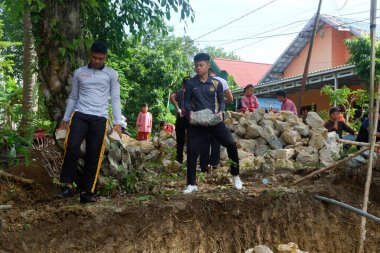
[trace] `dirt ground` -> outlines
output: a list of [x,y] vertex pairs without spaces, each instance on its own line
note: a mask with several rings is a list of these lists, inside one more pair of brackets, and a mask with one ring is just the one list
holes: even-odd
[[[325,174],[319,178],[307,181],[296,187],[284,187],[300,176],[289,172],[278,173],[270,178],[271,185],[261,184],[262,175],[253,170],[242,171],[242,180],[246,183],[243,191],[239,192],[232,189],[228,182],[213,181],[214,175],[207,175],[205,182],[200,183],[201,192],[188,196],[177,194],[150,196],[115,196],[111,198],[101,197],[96,204],[86,205],[78,205],[78,197],[63,201],[54,198],[58,190],[53,184],[43,168],[37,163],[33,163],[28,167],[21,165],[6,171],[35,180],[35,185],[27,187],[8,180],[0,179],[0,204],[11,204],[13,208],[7,211],[0,211],[0,252],[171,252],[242,252],[259,244],[264,244],[274,249],[281,243],[296,242],[302,250],[323,253],[356,252],[359,236],[360,217],[343,209],[317,201],[313,196],[317,194],[336,199],[360,208],[362,201],[365,176],[364,171],[348,172],[346,168],[341,168],[330,174]],[[380,226],[373,221],[367,220],[367,229],[366,252],[380,252]],[[375,171],[375,178],[371,192],[369,212],[380,218],[380,181],[379,173]],[[184,180],[176,182],[162,182],[178,192],[184,187]]]

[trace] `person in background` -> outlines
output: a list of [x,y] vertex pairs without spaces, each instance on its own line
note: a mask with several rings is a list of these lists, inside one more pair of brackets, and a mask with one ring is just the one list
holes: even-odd
[[[234,140],[229,130],[223,121],[215,125],[206,127],[190,124],[188,136],[187,151],[187,186],[182,193],[187,194],[198,191],[196,183],[196,174],[197,160],[200,154],[204,142],[208,140],[209,136],[213,137],[223,146],[227,148],[228,157],[231,161],[231,170],[233,186],[240,191],[244,187],[239,175],[239,160],[237,148]],[[190,79],[186,82],[185,103],[186,112],[190,120],[193,116],[193,112],[209,109],[223,120],[223,113],[225,108],[223,88],[221,82],[209,75],[208,70],[210,67],[210,55],[201,52],[194,57],[194,61],[196,76]]]
[[281,107],[281,111],[289,111],[293,112],[294,115],[298,116],[297,109],[293,101],[292,101],[286,97],[286,92],[283,90],[281,90],[276,92],[276,96],[279,102],[280,101],[282,103]]
[[136,125],[136,127],[138,131],[137,139],[138,141],[147,140],[149,139],[149,135],[152,129],[152,115],[149,111],[148,113],[148,105],[145,103],[144,102],[141,106],[141,110],[138,115]]
[[182,88],[175,92],[171,94],[170,99],[171,103],[173,104],[176,109],[177,113],[175,125],[176,132],[177,148],[177,154],[176,158],[178,162],[182,164],[183,162],[183,158],[184,146],[188,129],[189,127],[189,122],[187,117],[185,117],[184,98],[185,88],[185,84],[189,77],[185,77],[182,81]]
[[61,198],[66,198],[73,197],[76,192],[73,184],[76,177],[77,165],[80,153],[80,147],[84,139],[86,139],[86,153],[84,169],[83,168],[84,175],[78,183],[80,190],[80,203],[86,203],[95,202],[96,200],[93,196],[105,149],[108,123],[109,105],[109,101],[111,102],[113,117],[113,131],[117,132],[121,138],[121,112],[119,74],[111,68],[107,67],[105,63],[107,56],[107,47],[105,43],[100,41],[96,41],[91,45],[90,61],[88,65],[79,68],[75,70],[73,77],[71,90],[62,124],[57,130],[67,129],[67,134],[64,146],[64,156],[60,178],[60,182],[64,185],[62,192],[57,196]]
[[[367,117],[367,119],[362,122],[364,123],[362,123],[357,136],[356,141],[359,142],[369,143],[369,120]],[[376,137],[376,141],[377,143],[380,139],[380,115],[378,115],[378,123]],[[358,149],[360,148],[358,145]]]
[[241,104],[242,106],[240,110],[238,111],[243,112],[247,111],[254,112],[257,108],[261,107],[259,105],[259,102],[256,96],[252,95],[254,94],[254,87],[251,83],[244,88],[244,95],[241,99]]
[[[328,131],[329,132],[336,132],[338,135],[340,139],[355,141],[356,137],[356,132],[343,121],[340,120],[341,116],[340,110],[336,107],[332,107],[331,109],[330,107],[329,113],[330,119],[325,123],[325,127]],[[350,134],[343,136],[343,131],[344,131]]]
[[162,137],[169,136],[173,136],[175,131],[175,129],[174,125],[170,123],[166,123],[165,121],[160,121],[160,131],[159,136]]
[[208,71],[210,76],[216,79],[222,83],[223,87],[223,92],[226,104],[232,103],[234,99],[231,90],[229,88],[228,82],[224,79],[220,77],[217,77],[213,69],[211,68],[210,67]]

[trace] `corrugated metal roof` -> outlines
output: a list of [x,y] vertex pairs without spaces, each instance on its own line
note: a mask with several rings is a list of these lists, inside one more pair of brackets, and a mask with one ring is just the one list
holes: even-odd
[[244,87],[249,84],[257,85],[259,81],[271,67],[271,64],[257,63],[238,60],[225,59],[221,58],[213,58],[214,62],[221,71],[225,71],[234,77],[235,81],[240,87]]
[[[308,22],[298,35],[288,47],[281,55],[272,66],[259,82],[260,83],[266,83],[280,80],[274,76],[278,73],[283,73],[290,63],[294,60],[310,41],[312,29],[314,24],[315,14],[312,19]],[[350,32],[356,36],[360,36],[364,33],[369,33],[369,25],[366,21],[354,20],[343,18],[339,18],[331,15],[321,14],[318,25],[317,31],[321,29],[326,23],[337,30],[345,30]],[[380,36],[380,29],[377,29],[377,36]]]

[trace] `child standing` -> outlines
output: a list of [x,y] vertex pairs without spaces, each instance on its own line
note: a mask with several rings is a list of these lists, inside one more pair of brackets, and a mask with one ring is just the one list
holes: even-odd
[[244,88],[244,95],[241,99],[242,109],[241,107],[240,112],[244,112],[248,110],[251,112],[254,112],[258,107],[259,109],[259,102],[256,96],[253,95],[254,91],[254,87],[251,83]]
[[148,105],[145,103],[141,105],[141,111],[139,112],[136,124],[136,129],[137,127],[138,133],[137,140],[139,141],[143,140],[147,140],[149,139],[149,135],[151,131],[152,127],[152,115],[149,111],[148,113]]

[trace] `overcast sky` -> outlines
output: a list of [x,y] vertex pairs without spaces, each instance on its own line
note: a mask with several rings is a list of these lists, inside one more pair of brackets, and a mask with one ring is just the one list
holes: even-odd
[[[198,45],[202,47],[208,45],[220,47],[224,48],[228,53],[232,51],[244,60],[249,61],[267,63],[273,63],[291,42],[307,22],[316,12],[319,0],[276,0],[276,1],[236,22],[229,25],[220,30],[203,37],[195,40]],[[195,20],[193,24],[189,19],[185,32],[184,27],[184,22],[179,22],[179,16],[173,13],[172,20],[168,23],[175,28],[174,34],[178,36],[188,35],[193,39],[197,38],[272,1],[274,0],[189,0],[195,12]],[[370,0],[323,0],[321,13],[358,20],[369,20]],[[289,34],[287,35],[272,37],[277,34]],[[380,11],[378,11],[378,18],[380,15]],[[250,36],[254,38],[245,38]]]

